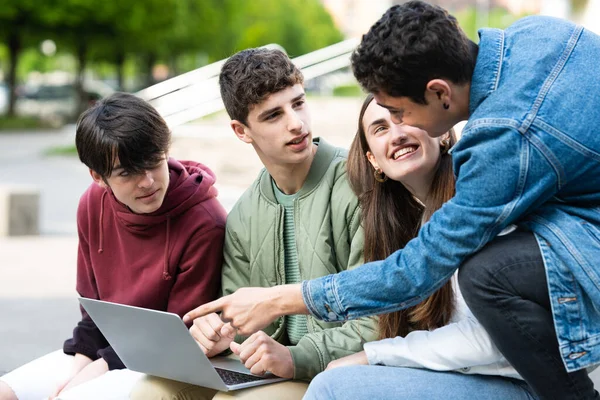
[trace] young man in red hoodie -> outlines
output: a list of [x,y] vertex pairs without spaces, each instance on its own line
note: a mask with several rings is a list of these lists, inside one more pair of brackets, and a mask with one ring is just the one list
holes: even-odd
[[[181,316],[192,308],[216,298],[219,291],[226,212],[217,199],[214,174],[202,164],[167,158],[171,135],[165,122],[151,105],[132,95],[119,93],[106,98],[82,114],[77,124],[76,145],[80,159],[87,166],[94,181],[81,198],[77,214],[79,240],[77,282],[77,292],[84,297],[172,312]],[[128,398],[129,388],[140,375],[127,369],[91,319],[82,308],[83,318],[74,329],[73,337],[66,341],[63,349],[38,359],[0,378],[0,399],[16,399],[56,397],[63,399]]]

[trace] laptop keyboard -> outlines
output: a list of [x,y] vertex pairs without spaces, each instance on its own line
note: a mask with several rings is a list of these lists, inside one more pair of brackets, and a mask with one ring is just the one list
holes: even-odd
[[239,384],[261,380],[267,379],[267,378],[236,372],[237,371],[226,370],[219,368],[215,368],[215,369],[222,379],[226,385],[234,385]]

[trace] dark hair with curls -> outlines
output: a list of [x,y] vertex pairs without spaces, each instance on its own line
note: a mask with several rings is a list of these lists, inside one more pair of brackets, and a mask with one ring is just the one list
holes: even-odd
[[219,82],[222,100],[231,119],[247,124],[247,117],[252,107],[260,103],[270,95],[292,86],[303,83],[303,76],[301,72],[292,62],[287,55],[279,50],[259,48],[254,48],[241,51],[229,58],[223,66],[219,78]]
[[79,158],[86,166],[100,175],[105,180],[110,177],[116,158],[125,171],[135,174],[154,168],[163,160],[169,149],[171,137],[171,133],[167,125],[155,108],[145,101],[131,94],[123,93],[115,93],[104,99],[99,101],[93,106],[81,114],[77,122],[75,142]]
[[420,104],[427,104],[424,95],[427,83],[433,79],[446,79],[456,84],[469,83],[474,70],[478,46],[467,37],[458,25],[456,18],[440,7],[420,1],[410,1],[404,4],[391,7],[370,29],[362,38],[361,42],[352,55],[351,59],[354,75],[364,89],[370,93],[382,92],[393,97],[408,97],[413,101]]
[[[364,232],[364,257],[366,262],[384,259],[397,250],[402,248],[417,235],[420,225],[430,219],[432,214],[454,195],[454,180],[451,157],[447,152],[442,153],[425,206],[416,200],[413,196],[400,182],[389,179],[382,183],[375,181],[372,167],[365,154],[370,150],[366,137],[363,120],[366,111],[373,98],[371,93],[364,101],[359,116],[358,129],[349,151],[347,167],[349,182],[360,202],[362,225]],[[447,324],[454,309],[454,293],[450,280],[428,298],[413,307],[379,316],[379,335],[380,339],[406,335],[412,330],[428,330],[438,328]],[[449,147],[453,146],[457,140],[454,132],[450,130]]]

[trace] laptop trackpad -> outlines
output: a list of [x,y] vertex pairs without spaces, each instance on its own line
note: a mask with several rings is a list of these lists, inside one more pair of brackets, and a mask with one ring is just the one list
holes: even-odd
[[251,373],[241,362],[237,356],[233,355],[228,356],[217,356],[209,359],[213,366],[219,368],[238,372],[242,373],[261,377],[266,378],[271,378],[276,377],[269,373],[262,375],[256,375]]

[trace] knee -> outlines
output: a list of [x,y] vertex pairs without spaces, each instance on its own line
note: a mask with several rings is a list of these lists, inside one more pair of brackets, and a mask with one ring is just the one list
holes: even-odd
[[489,286],[493,272],[493,264],[487,256],[481,252],[475,254],[466,260],[460,267],[458,273],[458,281],[461,292],[466,302],[471,306],[471,302],[480,301],[489,290]]
[[506,267],[533,262],[540,262],[541,258],[535,237],[529,232],[516,231],[507,235],[496,238],[463,262],[459,269],[458,280],[461,292],[469,307],[474,303],[480,304],[488,302],[494,303],[497,299],[496,294],[505,292],[506,286]]
[[184,400],[188,388],[193,385],[187,383],[149,376],[146,377],[137,382],[130,394],[130,399],[135,400]]
[[335,370],[326,371],[319,373],[310,383],[303,399],[306,400],[332,399],[335,398],[333,393],[332,382],[336,382],[336,379],[331,377],[338,369],[333,369]]
[[0,380],[0,400],[18,400],[15,393],[14,392],[8,384]]

